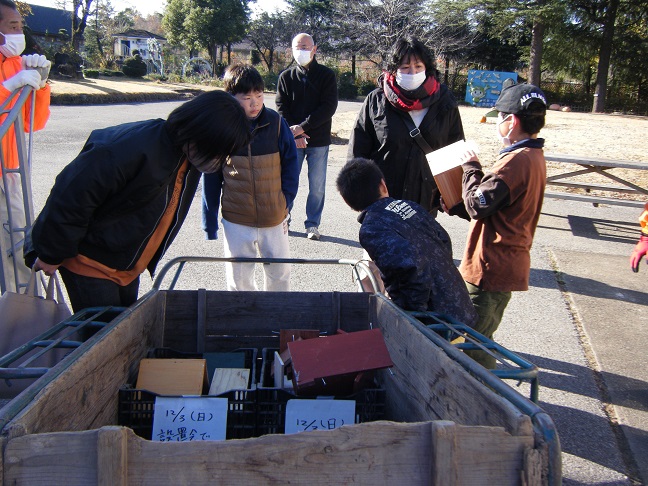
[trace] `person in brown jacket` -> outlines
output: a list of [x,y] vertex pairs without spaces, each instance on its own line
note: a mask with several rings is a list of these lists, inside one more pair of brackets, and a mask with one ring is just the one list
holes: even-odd
[[[263,258],[289,258],[288,221],[288,209],[296,196],[299,180],[299,166],[294,138],[286,121],[276,112],[264,107],[264,82],[258,71],[252,66],[237,64],[229,67],[224,76],[225,90],[236,98],[244,109],[252,127],[252,142],[231,156],[221,171],[203,176],[203,226],[207,239],[217,239],[219,205],[221,207],[225,257],[257,257],[257,253]],[[226,263],[226,289],[249,291],[257,290],[254,263]],[[273,263],[264,265],[264,290],[277,291],[289,291],[290,263]]]
[[[498,327],[513,291],[528,291],[530,268],[530,250],[541,211],[546,181],[546,164],[543,152],[544,139],[537,137],[545,122],[546,98],[541,89],[529,84],[517,84],[504,89],[495,105],[498,115],[496,130],[503,147],[491,171],[484,173],[475,152],[467,151],[463,157],[463,208],[453,208],[452,213],[464,208],[471,219],[464,256],[459,269],[466,283],[471,299],[480,318],[474,328],[490,340]],[[483,351],[466,351],[472,358],[487,368],[495,368],[495,359]]]

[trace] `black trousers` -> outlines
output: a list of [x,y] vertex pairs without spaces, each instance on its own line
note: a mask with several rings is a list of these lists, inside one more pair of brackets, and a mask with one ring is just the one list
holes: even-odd
[[125,286],[121,286],[109,280],[78,275],[63,267],[59,267],[59,272],[65,285],[72,308],[75,313],[88,307],[129,306],[137,300],[139,287],[139,276],[132,282]]

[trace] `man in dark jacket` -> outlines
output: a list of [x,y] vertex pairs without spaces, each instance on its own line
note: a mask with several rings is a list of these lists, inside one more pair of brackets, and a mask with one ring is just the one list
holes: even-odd
[[307,201],[305,226],[307,238],[318,241],[320,237],[319,227],[324,206],[327,162],[331,135],[332,117],[336,110],[338,102],[336,79],[333,71],[317,62],[315,56],[317,48],[311,36],[305,33],[300,33],[292,40],[293,54],[297,65],[281,73],[278,80],[276,100],[277,111],[284,117],[289,124],[296,143],[300,170],[305,157],[308,165],[309,191]]
[[356,158],[348,162],[337,176],[337,187],[343,198],[353,210],[362,211],[358,218],[361,223],[359,238],[360,243],[378,267],[388,293],[394,303],[406,310],[419,311],[431,311],[447,315],[471,327],[476,321],[477,315],[473,307],[461,276],[453,261],[450,239],[447,233],[435,219],[422,207],[414,202],[390,198],[381,169],[372,160]]
[[201,174],[219,170],[226,156],[249,143],[250,138],[247,118],[244,111],[234,97],[222,91],[213,91],[201,95],[176,108],[166,120],[159,119],[130,123],[93,131],[81,152],[57,177],[46,204],[34,224],[27,241],[26,264],[51,275],[59,268],[74,311],[94,306],[128,306],[137,300],[140,274],[147,268],[152,275],[158,262],[178,232],[189,210]]

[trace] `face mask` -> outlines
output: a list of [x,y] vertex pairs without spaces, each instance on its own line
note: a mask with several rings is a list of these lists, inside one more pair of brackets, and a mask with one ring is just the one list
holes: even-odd
[[396,81],[399,86],[405,90],[411,91],[416,89],[420,87],[425,81],[427,76],[425,71],[411,75],[402,73],[398,71],[396,73]]
[[299,50],[293,49],[293,56],[296,62],[301,66],[305,66],[309,64],[311,60],[311,51],[309,50]]
[[24,34],[5,34],[5,44],[0,46],[0,52],[6,57],[12,57],[20,55],[24,51],[25,47],[25,38]]
[[510,136],[513,128],[512,125],[506,136],[502,136],[500,132],[500,124],[504,122],[508,118],[513,115],[510,114],[503,118],[499,114],[498,119],[496,125],[496,132],[502,146],[507,147],[511,146]]

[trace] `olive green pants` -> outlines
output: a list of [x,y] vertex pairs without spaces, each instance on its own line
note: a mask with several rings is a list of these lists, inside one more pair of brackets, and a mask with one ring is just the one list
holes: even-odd
[[[475,330],[491,340],[501,321],[506,307],[511,298],[511,292],[501,292],[485,291],[472,284],[466,282],[466,286],[471,300],[479,318],[474,327]],[[487,369],[494,369],[496,366],[496,360],[486,352],[482,351],[475,351],[467,350],[465,353]]]

